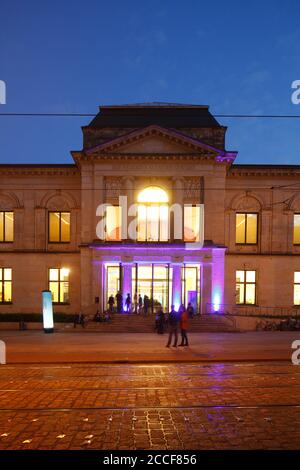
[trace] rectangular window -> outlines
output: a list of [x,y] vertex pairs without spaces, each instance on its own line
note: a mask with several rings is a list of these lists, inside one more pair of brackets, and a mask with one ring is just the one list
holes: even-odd
[[70,243],[70,212],[61,212],[57,211],[55,212],[49,212],[49,243]]
[[195,205],[196,206],[184,206],[184,241],[189,242],[200,242],[200,207]]
[[300,272],[296,271],[298,272],[294,272],[294,305],[300,305]]
[[52,298],[54,303],[69,303],[69,269],[65,268],[49,268],[49,289],[52,293]]
[[236,213],[236,244],[257,244],[257,228],[258,214],[252,213]]
[[138,241],[146,241],[150,242],[161,241],[168,241],[169,237],[169,210],[167,205],[156,205],[153,204],[149,205],[138,205]]
[[12,301],[12,269],[10,268],[0,268],[0,303],[11,303]]
[[236,273],[236,304],[247,304],[252,305],[256,304],[256,271],[244,270],[237,270]]
[[121,232],[122,214],[122,208],[119,206],[107,206],[106,209],[106,240],[109,241],[121,241],[121,236],[122,236]]
[[14,238],[14,212],[2,211],[0,213],[0,242],[13,242]]
[[294,214],[294,227],[293,240],[293,244],[296,245],[300,244],[300,214]]

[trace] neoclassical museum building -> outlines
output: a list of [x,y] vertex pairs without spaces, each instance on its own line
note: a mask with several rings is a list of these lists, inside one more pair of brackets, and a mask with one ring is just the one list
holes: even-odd
[[88,314],[106,309],[109,297],[122,292],[124,302],[129,292],[134,311],[138,297],[149,296],[152,312],[160,303],[165,310],[191,302],[199,313],[248,311],[254,313],[296,309],[300,302],[300,166],[282,165],[250,165],[234,164],[238,152],[225,149],[226,127],[220,125],[205,106],[161,103],[148,103],[117,106],[102,106],[95,118],[83,129],[83,149],[71,152],[74,164],[1,164],[0,172],[0,313],[37,313],[41,311],[41,291],[51,289],[56,312],[73,313],[81,311]]

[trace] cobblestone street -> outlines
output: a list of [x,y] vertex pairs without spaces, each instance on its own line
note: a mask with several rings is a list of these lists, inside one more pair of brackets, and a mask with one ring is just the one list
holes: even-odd
[[300,369],[285,362],[266,362],[262,363],[241,363],[137,365],[80,364],[0,366],[0,449],[213,449],[300,449]]

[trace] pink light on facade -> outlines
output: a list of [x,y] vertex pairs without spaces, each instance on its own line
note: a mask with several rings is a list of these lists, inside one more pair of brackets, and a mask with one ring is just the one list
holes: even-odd
[[214,312],[219,313],[223,303],[224,293],[224,263],[225,251],[222,247],[221,249],[216,248],[212,250],[213,254],[212,261],[213,259],[212,268],[212,284],[211,301],[213,308]]

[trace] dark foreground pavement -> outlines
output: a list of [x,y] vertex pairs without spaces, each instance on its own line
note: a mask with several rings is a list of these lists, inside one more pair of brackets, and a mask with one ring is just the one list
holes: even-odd
[[167,337],[153,334],[103,334],[86,332],[58,333],[47,335],[42,332],[2,332],[0,338],[7,344],[7,365],[0,365],[0,449],[143,449],[160,450],[195,449],[300,449],[300,367],[291,364],[292,342],[300,338],[299,334],[291,332],[235,333],[206,333],[190,335],[191,346],[187,348],[165,348]]
[[294,340],[300,339],[300,332],[260,332],[238,333],[190,333],[190,348],[166,348],[167,335],[159,335],[152,333],[142,334],[138,333],[122,334],[99,333],[77,329],[73,332],[60,332],[52,334],[45,334],[41,331],[0,331],[0,340],[6,341],[7,351],[7,363],[43,363],[88,362],[127,362],[131,363],[162,362],[192,362],[205,361],[220,362],[229,361],[290,360],[292,351],[291,346]]
[[209,363],[135,365],[99,364],[8,365],[0,367],[0,449],[220,449],[300,449],[300,368],[285,362],[261,362],[257,363]]

